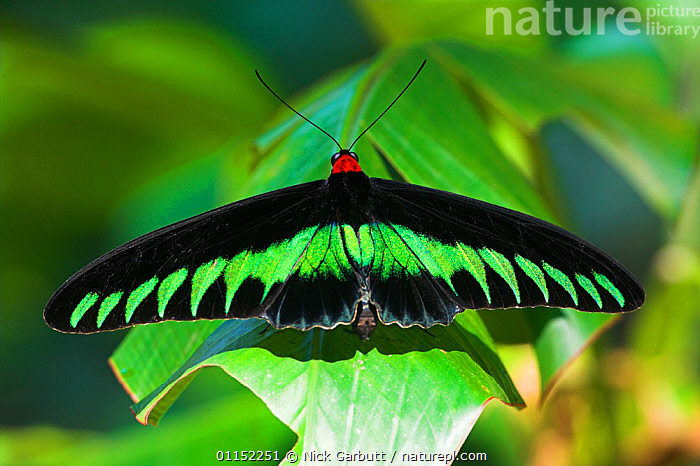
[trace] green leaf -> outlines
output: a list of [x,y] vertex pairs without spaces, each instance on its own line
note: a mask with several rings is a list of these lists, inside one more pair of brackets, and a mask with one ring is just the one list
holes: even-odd
[[[552,216],[525,178],[501,152],[488,135],[488,131],[477,109],[457,83],[433,56],[432,48],[417,47],[402,53],[386,53],[373,64],[359,69],[348,78],[344,75],[339,78],[335,89],[318,99],[318,103],[297,109],[303,114],[330,133],[343,144],[348,145],[378,116],[402,89],[424,59],[429,58],[428,63],[420,76],[396,104],[353,149],[358,154],[364,171],[373,177],[392,177],[427,186],[455,192],[524,211],[545,218]],[[328,177],[330,170],[330,155],[337,151],[333,142],[309,124],[299,124],[298,117],[294,115],[281,127],[288,128],[292,121],[298,124],[297,129],[282,132],[274,131],[259,140],[259,150],[266,156],[253,175],[250,185],[255,187],[255,192],[264,192],[303,181]]]
[[539,312],[528,312],[528,325],[535,333],[533,342],[539,369],[541,396],[542,401],[547,397],[566,368],[577,357],[605,331],[621,317],[604,314],[583,313],[570,309],[538,309]]
[[110,358],[110,364],[122,385],[135,402],[142,399],[154,390],[178,368],[220,324],[220,321],[197,321],[195,322],[165,322],[158,325],[149,325],[137,327],[130,332]]
[[[362,342],[345,326],[329,331],[266,330],[266,322],[258,320],[226,321],[209,337],[178,371],[156,390],[132,408],[141,422],[155,424],[177,395],[191,380],[196,371],[203,367],[218,366],[247,386],[266,403],[273,413],[299,435],[299,451],[323,450],[334,451],[386,451],[411,452],[415,444],[428,451],[451,451],[458,449],[488,400],[495,397],[508,404],[519,405],[523,403],[508,376],[477,314],[470,312],[458,316],[459,325],[433,327],[429,334],[417,327],[403,329],[395,325],[378,327],[369,342]],[[159,346],[168,347],[177,341],[147,340],[157,354]],[[121,359],[138,346],[133,342],[122,348]],[[138,351],[143,355],[153,354],[142,347]]]

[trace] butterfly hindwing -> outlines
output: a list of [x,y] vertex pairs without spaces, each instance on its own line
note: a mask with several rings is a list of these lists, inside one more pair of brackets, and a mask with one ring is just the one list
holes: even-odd
[[292,272],[271,298],[264,303],[265,312],[260,316],[269,320],[275,328],[293,327],[304,330],[317,326],[332,328],[341,323],[350,324],[355,316],[355,304],[360,297],[360,284],[354,267],[347,253],[345,242],[343,225],[333,222],[329,216],[325,218],[315,229],[302,252],[291,267]]
[[[644,291],[633,275],[611,257],[594,246],[554,225],[524,214],[455,194],[394,181],[372,178],[371,191],[373,224],[368,229],[372,234],[366,235],[377,251],[388,250],[377,256],[369,273],[372,292],[371,299],[378,304],[379,317],[385,322],[418,323],[428,326],[434,323],[448,324],[460,309],[498,308],[543,306],[566,307],[592,312],[623,312],[636,309],[644,301]],[[430,305],[425,307],[426,296]]]
[[377,209],[376,203],[367,222],[361,225],[356,233],[358,241],[358,252],[352,256],[368,289],[370,299],[376,306],[384,323],[397,322],[404,326],[408,326],[417,323],[427,327],[436,323],[450,322],[460,310],[447,286],[431,274],[419,258],[423,244],[411,243],[411,232],[405,227],[378,219],[384,216],[381,207]]

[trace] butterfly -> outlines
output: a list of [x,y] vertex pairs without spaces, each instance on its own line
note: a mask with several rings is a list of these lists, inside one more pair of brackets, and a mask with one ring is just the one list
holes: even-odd
[[565,307],[590,312],[622,313],[642,306],[646,295],[640,283],[623,265],[597,247],[559,227],[529,215],[456,194],[397,181],[368,177],[360,168],[358,155],[351,151],[354,144],[401,97],[421,71],[426,61],[392,103],[345,150],[331,135],[288,105],[257,74],[263,85],[293,111],[334,140],[340,150],[331,157],[331,172],[328,178],[284,188],[235,202],[141,236],[103,255],[69,278],[50,299],[43,314],[47,324],[58,331],[85,334],[171,320],[263,318],[275,329],[291,327],[302,330],[350,325],[362,341],[368,339],[377,325],[397,323],[400,327],[446,325],[466,309],[495,309],[538,306]]

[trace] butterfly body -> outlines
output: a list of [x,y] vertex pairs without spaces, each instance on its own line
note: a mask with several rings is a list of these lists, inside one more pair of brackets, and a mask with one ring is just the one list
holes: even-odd
[[370,178],[360,169],[356,154],[343,150],[332,157],[332,170],[328,179],[301,184],[240,201],[147,234],[128,243],[103,256],[70,278],[51,298],[45,311],[45,320],[57,330],[74,333],[90,333],[161,321],[258,317],[267,319],[273,327],[305,329],[350,324],[361,339],[368,339],[378,323],[397,323],[402,326],[448,324],[464,309],[553,306],[597,312],[624,312],[638,308],[644,300],[644,289],[624,267],[602,251],[562,229],[534,217],[455,194],[389,180]]

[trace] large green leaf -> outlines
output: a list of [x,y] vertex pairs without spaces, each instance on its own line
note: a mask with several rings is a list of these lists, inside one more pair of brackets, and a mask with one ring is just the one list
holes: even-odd
[[[401,53],[389,53],[345,78],[343,73],[333,90],[313,103],[298,110],[347,145],[380,114],[399,92],[424,59],[429,58],[428,64],[410,89],[353,149],[359,156],[364,171],[374,177],[394,177],[414,183],[460,193],[548,218],[552,216],[525,178],[501,152],[489,136],[486,126],[474,104],[460,88],[455,80],[426,47],[417,47]],[[265,156],[249,182],[255,192],[265,192],[303,181],[328,177],[330,169],[330,155],[337,151],[333,143],[316,129],[293,115],[281,127],[286,131],[274,131],[260,140],[259,149]]]
[[129,333],[118,348],[110,358],[110,363],[123,386],[135,402],[141,400],[154,390],[178,368],[219,325],[221,321],[198,321],[196,322],[166,322],[156,326],[143,326]]
[[[379,327],[368,342],[362,342],[347,328],[307,331],[266,329],[267,324],[259,320],[228,321],[222,324],[164,384],[135,406],[134,411],[141,422],[155,424],[177,395],[191,380],[196,371],[203,367],[218,366],[247,386],[265,402],[272,412],[300,436],[298,451],[383,451],[412,452],[419,448],[431,451],[451,451],[458,449],[487,401],[494,397],[510,404],[521,405],[522,401],[509,378],[477,313],[469,312],[458,316],[459,325],[439,326],[427,333],[419,328],[402,329],[396,325]],[[140,336],[113,358],[113,365],[121,367],[125,359],[149,352],[147,346],[160,346],[143,337],[145,333],[131,334]]]

